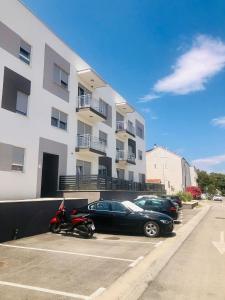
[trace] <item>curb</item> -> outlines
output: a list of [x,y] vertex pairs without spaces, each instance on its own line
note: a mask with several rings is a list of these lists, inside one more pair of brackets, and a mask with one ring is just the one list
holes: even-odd
[[148,286],[156,277],[159,273],[165,266],[171,258],[181,246],[188,237],[209,211],[210,207],[207,205],[195,216],[186,224],[178,230],[175,238],[164,241],[160,247],[156,248],[148,254],[147,254],[143,260],[139,262],[137,266],[131,269],[126,272],[121,276],[98,297],[94,298],[97,300],[136,300],[141,296]]

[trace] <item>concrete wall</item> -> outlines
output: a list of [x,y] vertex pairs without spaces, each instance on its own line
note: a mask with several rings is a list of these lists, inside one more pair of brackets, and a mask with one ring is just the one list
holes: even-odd
[[[0,201],[0,242],[4,242],[16,238],[20,238],[37,234],[46,233],[49,229],[49,221],[54,215],[62,200],[49,200],[19,201]],[[65,200],[65,205],[69,210],[83,206],[87,204],[87,199],[74,199],[72,200]]]

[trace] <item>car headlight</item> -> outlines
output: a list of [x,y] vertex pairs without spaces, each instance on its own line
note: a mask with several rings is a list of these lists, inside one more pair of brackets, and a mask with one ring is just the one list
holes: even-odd
[[160,219],[160,223],[161,222],[164,224],[170,224],[172,222],[170,220]]

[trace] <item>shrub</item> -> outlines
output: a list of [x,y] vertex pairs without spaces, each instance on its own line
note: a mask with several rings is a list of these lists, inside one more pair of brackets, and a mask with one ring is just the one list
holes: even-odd
[[189,192],[181,192],[177,193],[177,197],[178,195],[182,201],[185,202],[191,201],[193,198],[192,194]]

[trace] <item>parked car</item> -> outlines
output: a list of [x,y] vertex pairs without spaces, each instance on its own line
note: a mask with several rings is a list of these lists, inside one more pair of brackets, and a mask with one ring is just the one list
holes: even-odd
[[149,198],[158,198],[158,196],[156,195],[140,195],[134,200],[136,200],[148,197]]
[[169,216],[175,220],[177,220],[179,216],[179,206],[177,205],[178,204],[173,202],[169,199],[164,199],[160,198],[156,199],[152,199],[147,197],[139,200],[135,200],[134,203],[145,210],[156,211],[165,214]]
[[182,205],[182,201],[179,196],[173,195],[165,195],[161,197],[169,199],[178,204],[179,208],[181,208],[183,204]]
[[77,211],[88,213],[90,218],[93,220],[97,231],[114,232],[120,232],[143,233],[149,237],[155,237],[161,234],[169,233],[173,231],[173,219],[167,215],[157,212],[150,211],[146,211],[132,202],[128,201],[122,201],[122,202],[111,200],[103,200],[101,201],[93,202],[86,206],[79,209]]
[[220,195],[216,195],[214,196],[213,196],[212,200],[215,201],[223,201],[223,197]]

